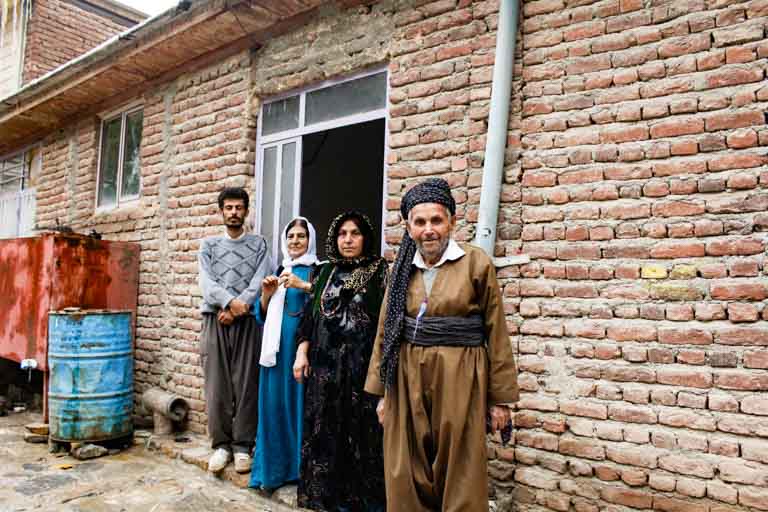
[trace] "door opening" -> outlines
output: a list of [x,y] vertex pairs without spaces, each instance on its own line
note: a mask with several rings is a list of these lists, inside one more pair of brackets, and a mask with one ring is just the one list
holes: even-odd
[[360,210],[368,216],[375,230],[375,250],[378,255],[381,251],[382,205],[383,195],[384,119],[376,120],[305,135],[302,139],[302,154],[300,214],[308,218],[316,227],[318,242],[318,258],[325,259],[325,238],[331,222],[338,214],[350,209]]

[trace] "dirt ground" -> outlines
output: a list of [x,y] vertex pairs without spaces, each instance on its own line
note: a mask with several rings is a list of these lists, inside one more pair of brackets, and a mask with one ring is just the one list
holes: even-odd
[[25,424],[41,422],[40,415],[24,412],[0,418],[0,511],[129,512],[192,512],[215,511],[242,512],[288,512],[294,509],[272,502],[247,489],[240,489],[231,483],[211,476],[195,465],[171,459],[145,447],[146,440],[137,436],[133,446],[116,454],[81,462],[66,454],[50,454],[47,444],[32,444],[24,442]]

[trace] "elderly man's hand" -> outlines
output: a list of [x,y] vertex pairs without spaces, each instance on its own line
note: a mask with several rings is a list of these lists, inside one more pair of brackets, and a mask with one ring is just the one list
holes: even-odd
[[491,429],[492,433],[499,431],[504,428],[507,424],[511,422],[511,413],[509,408],[505,406],[490,406],[491,424]]
[[381,398],[380,398],[377,404],[376,411],[378,418],[379,423],[383,426],[384,425],[385,413],[385,398],[383,397]]

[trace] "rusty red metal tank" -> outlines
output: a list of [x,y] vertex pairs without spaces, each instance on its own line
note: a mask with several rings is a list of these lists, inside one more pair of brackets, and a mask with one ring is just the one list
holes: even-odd
[[76,234],[48,233],[34,237],[0,240],[0,357],[19,362],[34,358],[38,370],[47,371],[48,312],[68,308],[126,310],[133,312],[134,322],[138,296],[139,244],[107,241]]

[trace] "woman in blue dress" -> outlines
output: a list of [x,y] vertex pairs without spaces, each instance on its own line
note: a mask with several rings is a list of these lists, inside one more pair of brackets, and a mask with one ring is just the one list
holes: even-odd
[[260,306],[254,313],[258,321],[264,324],[260,369],[258,429],[249,487],[271,491],[287,483],[298,480],[299,476],[302,436],[303,400],[303,384],[294,380],[293,367],[296,351],[296,333],[306,303],[310,297],[312,277],[317,266],[315,229],[306,218],[298,217],[290,222],[282,232],[281,249],[284,257],[276,275],[268,276],[262,283]]

